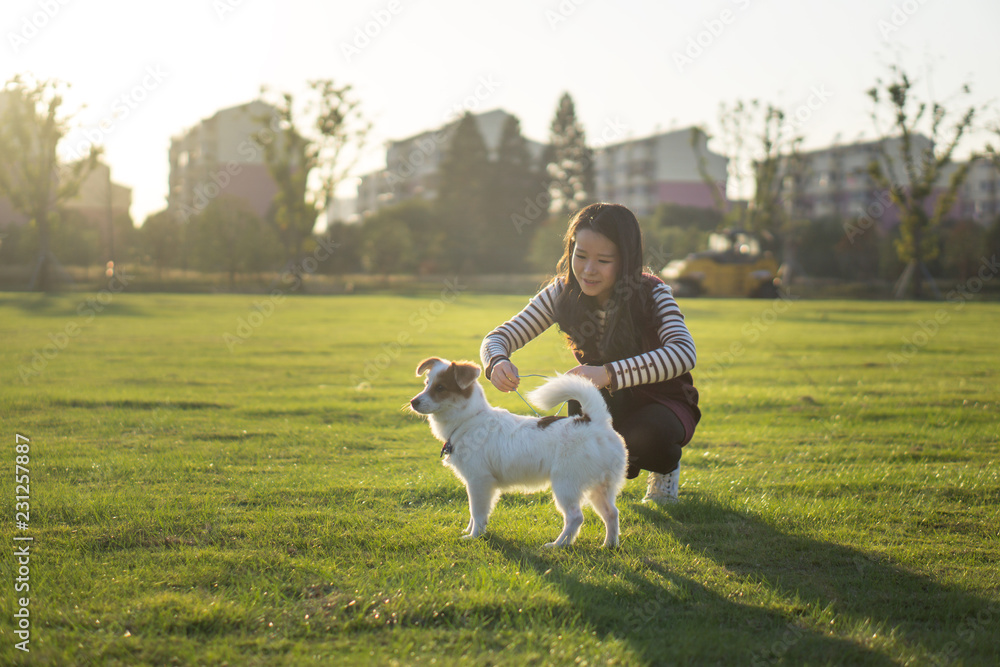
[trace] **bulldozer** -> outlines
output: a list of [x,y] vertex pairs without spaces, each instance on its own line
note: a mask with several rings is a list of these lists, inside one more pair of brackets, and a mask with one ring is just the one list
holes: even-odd
[[707,250],[690,254],[684,259],[673,260],[661,271],[661,275],[677,296],[742,297],[766,298],[777,296],[776,278],[779,265],[770,252],[761,252],[760,240],[751,233],[736,229],[728,229],[710,234]]

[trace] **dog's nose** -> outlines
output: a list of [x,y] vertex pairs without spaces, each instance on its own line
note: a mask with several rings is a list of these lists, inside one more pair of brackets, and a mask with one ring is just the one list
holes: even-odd
[[414,397],[416,398],[411,399],[410,404],[411,408],[416,409],[418,404],[418,398]]

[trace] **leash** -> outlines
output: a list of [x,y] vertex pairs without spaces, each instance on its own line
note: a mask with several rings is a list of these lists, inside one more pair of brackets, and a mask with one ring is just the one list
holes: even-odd
[[[520,393],[515,387],[514,391],[536,416],[540,418],[543,417]],[[527,375],[518,375],[519,379],[531,377],[547,379],[547,376],[535,374],[529,374]],[[556,416],[562,409],[562,407],[566,404],[565,402],[560,405],[555,414]]]

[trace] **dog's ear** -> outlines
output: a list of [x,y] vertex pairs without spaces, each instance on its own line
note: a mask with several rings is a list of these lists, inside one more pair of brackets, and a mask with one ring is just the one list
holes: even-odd
[[447,362],[437,357],[432,357],[421,361],[416,370],[416,376],[420,376],[426,373],[437,364],[443,364],[447,365]]
[[466,390],[474,383],[481,373],[480,367],[476,364],[472,362],[463,361],[461,362],[453,362],[452,367],[455,377],[457,383],[462,390]]

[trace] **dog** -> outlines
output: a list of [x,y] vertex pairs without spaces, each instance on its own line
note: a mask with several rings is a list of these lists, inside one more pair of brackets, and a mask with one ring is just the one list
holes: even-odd
[[588,501],[606,525],[603,547],[616,547],[619,540],[619,516],[615,500],[624,485],[627,455],[624,441],[612,427],[612,419],[600,391],[585,378],[572,375],[559,375],[528,395],[531,402],[544,410],[574,398],[581,405],[583,414],[575,417],[525,417],[490,406],[478,381],[482,369],[472,361],[449,362],[434,356],[419,363],[416,376],[427,375],[424,390],[410,401],[411,411],[427,416],[433,434],[441,441],[443,462],[464,482],[468,494],[471,519],[464,532],[466,538],[475,538],[483,534],[492,511],[502,492],[514,490],[530,493],[551,487],[555,503],[565,522],[561,534],[546,547],[565,546],[574,543],[583,522],[582,504]]

